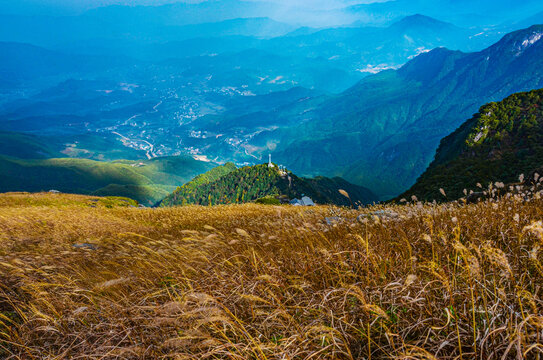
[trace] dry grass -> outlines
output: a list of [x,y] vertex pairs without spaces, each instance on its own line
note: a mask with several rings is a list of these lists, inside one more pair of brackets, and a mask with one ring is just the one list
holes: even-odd
[[[88,198],[64,195],[0,194],[0,357],[8,359],[442,359],[538,359],[543,356],[543,227],[543,200],[516,195],[467,206],[455,204],[378,207],[361,211],[323,207],[305,208],[248,205],[206,208],[150,209],[90,207]],[[358,221],[361,212],[387,211]],[[341,216],[341,220],[333,226],[326,223],[327,216]],[[93,243],[98,249],[72,247],[74,243]]]

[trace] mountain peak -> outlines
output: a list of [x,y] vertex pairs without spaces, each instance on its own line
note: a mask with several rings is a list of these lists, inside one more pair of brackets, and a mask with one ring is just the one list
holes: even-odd
[[[459,51],[455,51],[442,47],[436,48],[426,53],[423,53],[407,63],[399,70],[400,74],[409,78],[426,83],[441,77],[445,72],[446,74],[451,67],[446,64],[452,64],[459,58],[465,55],[465,54]],[[424,72],[420,70],[424,68]]]
[[523,52],[528,48],[535,44],[543,38],[543,27],[539,28],[536,27],[524,35],[522,38],[515,42],[513,49],[519,54]]
[[535,25],[525,29],[519,30],[512,33],[506,35],[496,44],[489,49],[498,50],[505,50],[512,53],[516,56],[520,56],[529,48],[539,44],[543,38],[543,25]]
[[427,21],[434,22],[438,22],[440,21],[436,19],[429,16],[424,15],[419,13],[416,14],[404,17],[401,21],[424,22],[424,21],[429,22]]
[[449,27],[454,26],[454,25],[425,15],[418,14],[407,16],[391,25],[391,28],[400,28],[402,29],[414,27],[436,28]]

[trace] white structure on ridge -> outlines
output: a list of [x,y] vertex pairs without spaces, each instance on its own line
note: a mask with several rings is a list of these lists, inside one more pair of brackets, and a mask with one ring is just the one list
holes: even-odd
[[[285,177],[288,175],[287,171],[285,167],[281,165],[275,165],[272,163],[271,154],[269,154],[269,160],[268,167],[271,168],[276,168],[277,166],[278,170],[279,174],[283,177]],[[290,179],[289,181],[291,181]]]
[[271,154],[269,154],[269,161],[268,166],[269,168],[273,168],[275,167],[273,163],[272,162],[271,158]]

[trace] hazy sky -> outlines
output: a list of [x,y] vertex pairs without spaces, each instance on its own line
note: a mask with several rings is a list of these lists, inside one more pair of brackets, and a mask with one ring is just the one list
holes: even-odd
[[[157,5],[180,2],[187,2],[192,3],[205,1],[207,0],[104,0],[0,0],[0,13],[7,13],[38,14],[71,14],[78,13],[93,8],[110,5]],[[335,8],[358,3],[363,3],[380,2],[385,0],[250,0],[253,1],[261,1],[274,2],[283,5],[312,9],[326,9]]]
[[77,13],[92,8],[116,4],[127,5],[158,5],[171,2],[179,2],[175,0],[0,0],[0,7],[3,12],[30,13],[40,13],[44,12],[51,13]]

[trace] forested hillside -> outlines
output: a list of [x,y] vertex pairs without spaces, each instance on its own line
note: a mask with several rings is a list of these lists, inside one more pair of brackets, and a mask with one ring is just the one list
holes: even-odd
[[[404,196],[417,195],[420,199],[431,200],[455,199],[464,195],[464,188],[468,191],[478,191],[477,183],[484,187],[493,182],[506,183],[517,182],[520,175],[533,176],[534,172],[543,166],[543,89],[529,92],[515,94],[500,102],[489,103],[481,108],[478,114],[466,122],[452,134],[442,140],[434,160],[427,171],[419,178],[417,182]],[[446,197],[440,192],[440,188],[444,190]]]
[[[201,176],[179,188],[161,202],[161,206],[170,206],[194,204],[203,205],[210,205],[244,203],[267,197],[285,197],[289,199],[298,198],[306,195],[312,198],[316,203],[325,204],[351,205],[350,200],[339,193],[340,189],[347,191],[350,195],[353,202],[367,204],[377,200],[376,196],[369,190],[349,183],[343,179],[337,178],[332,179],[321,177],[310,179],[300,178],[291,173],[281,173],[277,167],[270,168],[266,165],[250,166],[231,171],[231,164],[214,170],[208,174]],[[213,180],[217,173],[225,173],[225,175]]]

